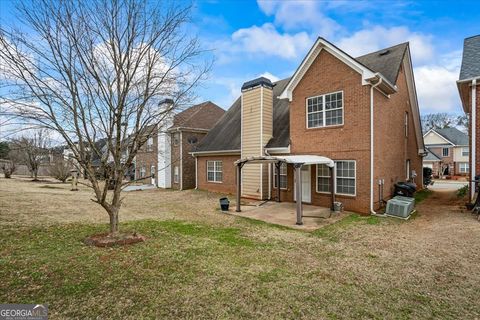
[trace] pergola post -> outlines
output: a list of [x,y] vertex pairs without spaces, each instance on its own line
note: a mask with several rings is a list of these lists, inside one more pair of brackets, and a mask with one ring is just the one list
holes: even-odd
[[336,178],[335,175],[335,167],[331,167],[329,169],[330,171],[330,175],[331,179],[330,183],[331,195],[331,211],[334,211],[335,193],[335,189],[334,191],[335,186],[335,182],[334,184]]
[[299,225],[303,225],[302,216],[303,216],[302,197],[302,190],[301,173],[302,163],[296,163],[294,164],[296,179],[296,210],[296,224]]
[[237,164],[236,173],[236,182],[237,186],[236,191],[236,212],[241,212],[241,207],[240,203],[241,199],[241,171],[243,164],[244,163],[239,163]]
[[281,162],[276,162],[275,165],[276,170],[277,184],[276,193],[277,191],[277,197],[276,201],[278,202],[282,202],[281,201],[280,197],[281,199],[280,193],[281,195],[280,182],[280,168],[282,164]]

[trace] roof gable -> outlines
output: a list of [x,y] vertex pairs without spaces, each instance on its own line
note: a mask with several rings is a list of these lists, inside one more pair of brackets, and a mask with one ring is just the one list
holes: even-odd
[[476,35],[465,39],[464,44],[462,62],[459,80],[466,80],[474,78],[480,77],[480,35]]
[[461,131],[456,128],[444,128],[442,129],[435,129],[436,132],[454,145],[457,146],[468,146],[469,144],[469,140],[468,135]]
[[173,124],[171,128],[183,128],[208,129],[212,128],[215,124],[226,111],[210,101],[207,101],[202,103],[195,105],[175,115],[173,119]]
[[425,145],[429,146],[436,145],[442,145],[447,144],[454,145],[454,144],[434,129],[430,129],[424,136],[424,141]]

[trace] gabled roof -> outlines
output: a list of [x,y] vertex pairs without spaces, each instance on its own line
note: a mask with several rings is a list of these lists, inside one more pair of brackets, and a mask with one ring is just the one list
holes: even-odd
[[452,143],[456,146],[468,146],[469,144],[469,140],[468,135],[461,131],[456,128],[445,128],[441,129],[432,129],[447,140]]
[[464,42],[463,55],[461,69],[460,73],[459,80],[465,80],[480,77],[480,35],[476,35],[465,39]]
[[176,128],[184,128],[207,129],[211,129],[225,112],[225,110],[210,101],[207,101],[202,103],[195,105],[175,115],[173,119],[173,126],[169,129]]
[[408,42],[400,44],[374,52],[355,58],[358,61],[370,69],[381,74],[389,81],[393,84],[396,84],[397,79],[399,72],[404,56],[409,44]]
[[441,160],[437,155],[427,148],[426,147],[427,155],[422,159],[425,161],[441,161]]
[[[240,152],[240,143],[241,138],[240,134],[241,118],[241,98],[239,97],[230,108],[202,140],[196,148],[196,152],[215,151],[236,151]],[[278,98],[279,94],[285,87],[290,78],[274,82],[273,93],[273,137],[266,146],[269,147],[288,147],[289,143],[289,104],[287,100],[282,100]]]

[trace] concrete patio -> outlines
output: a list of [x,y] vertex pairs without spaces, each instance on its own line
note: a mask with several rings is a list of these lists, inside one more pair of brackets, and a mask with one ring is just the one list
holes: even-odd
[[247,204],[242,204],[242,212],[236,212],[231,206],[228,213],[237,216],[249,218],[283,226],[295,228],[308,231],[312,231],[319,228],[333,223],[350,214],[349,212],[337,213],[331,213],[329,208],[303,204],[303,225],[296,225],[296,203],[288,202],[279,202],[269,201],[264,203],[257,201],[255,202],[250,202]]

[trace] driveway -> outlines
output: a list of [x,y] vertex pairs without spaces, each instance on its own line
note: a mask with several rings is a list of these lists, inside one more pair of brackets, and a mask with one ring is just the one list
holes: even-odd
[[457,190],[463,187],[469,183],[465,181],[440,180],[434,180],[434,184],[433,186],[429,186],[429,189],[434,190],[441,190],[450,191]]

